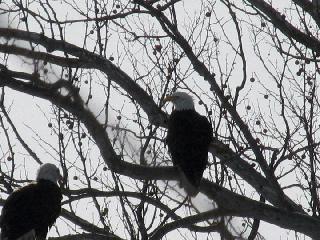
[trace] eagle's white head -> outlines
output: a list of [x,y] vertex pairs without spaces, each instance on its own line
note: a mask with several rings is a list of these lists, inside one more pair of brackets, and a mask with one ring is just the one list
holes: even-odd
[[174,92],[174,93],[168,96],[163,100],[167,101],[171,101],[173,104],[175,108],[175,110],[189,110],[194,109],[194,104],[193,99],[191,96],[184,92]]
[[37,172],[37,176],[36,179],[37,181],[41,179],[46,180],[48,180],[56,184],[62,178],[59,170],[54,164],[48,163],[46,163],[41,165]]

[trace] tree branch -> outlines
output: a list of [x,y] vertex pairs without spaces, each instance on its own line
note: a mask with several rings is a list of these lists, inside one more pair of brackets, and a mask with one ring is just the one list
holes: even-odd
[[[16,74],[8,70],[4,70],[0,72],[0,85],[6,86],[18,91],[22,92],[48,100],[54,104],[67,110],[80,119],[96,142],[101,152],[102,157],[111,170],[123,175],[137,179],[152,180],[178,180],[178,175],[175,168],[171,167],[155,167],[143,166],[126,162],[122,160],[115,152],[111,144],[108,136],[103,126],[98,122],[96,118],[84,105],[79,95],[75,92],[77,101],[72,100],[72,96],[61,96],[57,90],[57,83],[54,84],[42,83],[42,86],[37,86],[32,83],[28,83],[17,80],[10,76]],[[215,140],[210,149],[219,159],[249,183],[269,201],[276,206],[281,206],[283,200],[279,196],[277,191],[270,185],[269,181],[260,174],[249,164],[225,145],[217,140]],[[295,211],[303,211],[300,207],[296,206],[288,197],[285,201],[290,202],[290,206],[294,206]],[[31,75],[26,77],[31,79]],[[65,82],[60,79],[60,83]],[[72,92],[77,91],[74,88]]]
[[201,189],[209,198],[214,199],[214,201],[226,211],[226,215],[259,219],[278,226],[300,232],[310,237],[317,239],[320,235],[320,222],[318,218],[309,216],[298,212],[292,212],[288,211],[278,208],[253,200],[241,195],[236,194],[214,183],[212,183],[206,180],[202,180]]
[[[264,0],[245,0],[248,2],[268,17],[270,18],[270,20],[274,26],[278,29],[286,36],[291,39],[293,39],[307,47],[315,52],[320,53],[320,43],[318,39],[312,36],[306,34],[302,32],[286,20],[285,21],[285,16],[280,13]],[[310,13],[311,12],[310,8],[311,6],[304,1],[300,3],[299,4],[299,5],[305,7],[303,8],[309,12]],[[300,1],[294,1],[296,3]]]
[[200,61],[194,52],[192,48],[188,42],[177,29],[162,12],[152,6],[141,0],[135,0],[135,2],[142,6],[151,12],[149,13],[156,18],[164,31],[181,47],[189,59],[195,70],[199,75],[204,77],[204,79],[210,83],[211,87],[214,91],[220,100],[223,106],[230,114],[234,122],[238,125],[239,129],[243,134],[256,157],[256,161],[258,162],[272,187],[277,193],[278,197],[278,204],[288,209],[299,209],[297,205],[286,196],[282,190],[276,178],[273,173],[270,169],[255,139],[251,133],[246,123],[242,119],[238,113],[235,107],[230,103],[217,83],[215,79],[215,74],[212,74],[203,62]]
[[[42,34],[20,30],[4,28],[0,28],[0,37],[13,38],[28,41],[42,46],[47,49],[48,52],[61,51],[69,54],[78,58],[74,64],[86,62],[87,63],[86,67],[93,67],[105,73],[108,77],[108,78],[116,83],[135,99],[144,110],[148,116],[150,122],[155,125],[165,125],[166,114],[162,112],[149,95],[132,79],[124,72],[110,61],[98,55],[61,40],[50,39]],[[51,60],[55,61],[53,63],[64,62],[59,57],[50,55],[44,55],[38,52],[38,57],[44,58],[48,56],[47,61]],[[9,51],[9,49],[5,49],[2,51]],[[18,47],[15,51],[19,51]]]

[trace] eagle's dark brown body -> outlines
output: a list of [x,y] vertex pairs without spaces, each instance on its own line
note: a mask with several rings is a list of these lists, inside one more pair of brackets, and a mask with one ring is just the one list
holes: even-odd
[[193,109],[187,110],[174,110],[170,116],[168,124],[167,144],[172,157],[173,164],[181,171],[182,171],[194,190],[184,186],[185,189],[189,195],[193,196],[197,194],[202,176],[208,161],[208,149],[209,145],[212,140],[213,132],[211,125],[206,117],[202,116]]
[[61,205],[62,195],[59,186],[48,180],[41,179],[36,182],[32,183],[13,192],[6,201],[2,211],[0,223],[1,231],[1,239],[14,240],[34,229],[37,240],[45,240],[48,230],[55,222],[61,211]]

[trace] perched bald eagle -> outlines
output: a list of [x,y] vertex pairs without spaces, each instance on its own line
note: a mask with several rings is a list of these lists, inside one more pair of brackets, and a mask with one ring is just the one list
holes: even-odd
[[201,115],[195,111],[192,97],[183,92],[176,92],[169,96],[165,97],[165,101],[170,101],[174,104],[174,109],[169,118],[168,122],[167,145],[172,158],[173,165],[177,167],[181,176],[181,184],[189,196],[195,196],[199,191],[200,182],[208,161],[208,147],[213,138],[213,132],[212,127],[207,118]]
[[61,177],[59,170],[55,165],[48,163],[41,165],[37,173],[36,182],[27,185],[13,192],[7,199],[3,207],[0,219],[1,235],[1,240],[33,239],[42,240],[46,239],[46,236],[49,229],[55,222],[61,211],[61,206],[62,194],[57,182]]

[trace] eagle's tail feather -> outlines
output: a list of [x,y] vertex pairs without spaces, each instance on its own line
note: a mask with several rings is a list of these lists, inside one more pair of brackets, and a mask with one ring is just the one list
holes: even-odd
[[199,192],[199,187],[191,183],[183,171],[178,167],[180,174],[181,181],[180,181],[182,186],[186,192],[188,196],[195,197]]

